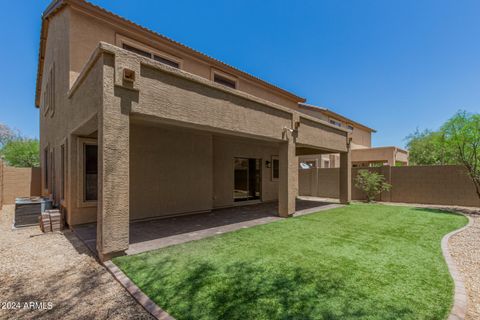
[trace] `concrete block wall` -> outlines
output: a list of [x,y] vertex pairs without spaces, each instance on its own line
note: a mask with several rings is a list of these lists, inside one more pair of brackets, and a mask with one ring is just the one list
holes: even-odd
[[[365,194],[354,186],[354,180],[359,170],[366,169],[383,174],[387,182],[392,184],[392,190],[383,193],[376,199],[379,201],[428,204],[469,206],[480,207],[480,200],[476,194],[474,185],[468,176],[466,169],[462,166],[448,165],[444,166],[414,166],[392,167],[388,166],[367,168],[352,168],[352,200],[365,200]],[[299,170],[299,185],[300,195],[333,198],[339,198],[339,168],[320,168],[316,169]]]
[[40,196],[41,194],[41,173],[40,168],[19,168],[6,166],[3,162],[0,161],[0,207],[4,205],[13,204],[15,203],[15,198],[19,197]]

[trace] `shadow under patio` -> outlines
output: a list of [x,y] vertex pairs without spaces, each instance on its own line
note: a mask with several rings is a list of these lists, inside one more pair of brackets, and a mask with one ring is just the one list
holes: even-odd
[[[204,238],[241,229],[272,222],[283,219],[278,216],[278,201],[211,210],[211,212],[139,221],[131,221],[129,231],[129,249],[124,253],[131,255]],[[296,199],[296,216],[330,209],[341,205],[336,203],[311,200],[304,200]],[[76,226],[73,231],[96,255],[96,223]]]

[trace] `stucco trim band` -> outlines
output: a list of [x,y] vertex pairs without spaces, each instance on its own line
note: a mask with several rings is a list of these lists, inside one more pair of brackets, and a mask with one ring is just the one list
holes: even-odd
[[96,49],[95,49],[74,83],[68,93],[68,97],[72,98],[82,81],[87,77],[90,70],[97,60],[99,55],[103,53],[109,53],[115,55],[126,55],[134,57],[142,64],[167,73],[213,88],[266,106],[284,112],[289,115],[298,114],[301,118],[306,119],[344,134],[349,132],[349,130],[331,124],[325,121],[293,110],[269,101],[259,98],[247,93],[234,89],[229,88],[185,71],[168,66],[156,61],[133,53],[115,46],[101,41]]

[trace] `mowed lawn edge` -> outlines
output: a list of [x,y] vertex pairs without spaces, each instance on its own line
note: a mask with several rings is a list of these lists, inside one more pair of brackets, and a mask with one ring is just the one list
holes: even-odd
[[467,224],[468,220],[463,216],[437,210],[370,204],[356,204],[304,216],[292,218],[132,256],[117,257],[113,260],[151,299],[177,319],[445,319],[453,303],[453,283],[441,251],[441,240],[446,234]]

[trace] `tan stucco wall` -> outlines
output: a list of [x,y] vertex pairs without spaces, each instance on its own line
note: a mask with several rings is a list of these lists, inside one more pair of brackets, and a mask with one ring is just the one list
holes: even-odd
[[271,156],[278,156],[278,145],[270,143],[243,138],[213,135],[209,133],[196,130],[181,129],[168,126],[151,124],[143,122],[131,125],[130,178],[130,220],[139,219],[157,216],[179,214],[193,212],[206,211],[220,207],[234,206],[233,195],[234,176],[233,161],[234,157],[262,159],[262,183],[261,187],[262,201],[272,201],[278,199],[278,181],[271,181],[271,169],[265,167],[265,161],[271,161]]
[[[96,124],[95,120],[92,129],[82,131],[81,127],[90,119],[95,118],[98,109],[102,102],[102,93],[101,89],[103,78],[103,61],[97,61],[89,71],[89,77],[79,84],[75,94],[69,98],[70,80],[70,35],[69,30],[71,14],[70,10],[67,6],[50,20],[44,66],[44,80],[54,62],[55,68],[55,113],[45,115],[44,110],[40,107],[40,143],[42,175],[42,195],[49,195],[54,190],[47,190],[44,185],[45,162],[44,155],[45,147],[54,152],[55,160],[55,175],[49,174],[55,177],[56,199],[60,202],[59,195],[61,183],[60,165],[61,161],[61,145],[66,144],[67,153],[66,162],[67,168],[66,191],[66,198],[62,201],[62,205],[67,208],[67,224],[78,224],[96,221],[96,206],[90,207],[78,206],[79,180],[77,176],[77,170],[79,166],[77,150],[77,136],[86,136],[96,130]],[[40,101],[42,101],[44,91],[43,89]]]
[[357,127],[354,127],[354,128],[351,135],[352,139],[351,149],[353,150],[356,149],[369,148],[372,146],[371,139],[371,132]]
[[[202,77],[211,80],[212,69],[223,71],[232,75],[232,70],[226,70],[219,65],[213,65],[209,62],[190,55],[185,52],[174,47],[166,41],[156,40],[123,25],[107,23],[106,20],[102,20],[92,16],[87,15],[76,9],[71,9],[70,54],[71,67],[70,76],[70,84],[72,84],[80,72],[98,43],[102,41],[115,45],[120,45],[120,36],[123,36],[159,51],[181,59],[183,70]],[[298,109],[297,100],[286,97],[275,90],[266,87],[259,82],[248,80],[238,75],[238,89],[245,92],[256,96],[293,109]]]
[[[393,185],[390,192],[384,192],[378,200],[395,202],[446,205],[480,206],[480,200],[476,195],[474,186],[472,182],[469,178],[465,169],[461,166],[409,166],[397,167],[383,166],[385,167],[368,168],[368,170],[382,174],[385,176],[387,182]],[[301,170],[299,184],[302,195],[309,195],[323,197],[338,198],[338,189],[339,173],[337,168],[331,169],[317,169]],[[354,186],[354,180],[358,171],[365,168],[352,168],[352,199],[362,200],[366,199],[363,193]],[[316,174],[318,177],[318,187],[314,184]]]
[[[105,109],[105,103],[117,105],[123,114],[131,113],[134,118],[148,117],[182,126],[193,126],[201,129],[244,136],[249,136],[273,141],[264,143],[275,149],[275,143],[284,139],[285,128],[292,128],[293,118],[302,122],[296,143],[344,150],[346,133],[314,121],[297,117],[289,106],[267,103],[262,99],[256,99],[249,95],[241,96],[237,90],[232,90],[206,80],[200,81],[192,75],[175,70],[167,73],[164,66],[149,59],[143,59],[122,50],[112,50],[109,60],[103,53],[94,57],[89,65],[83,65],[97,44],[98,38],[90,39],[88,35],[94,35],[102,40],[113,41],[109,29],[103,30],[101,26],[66,7],[50,20],[45,61],[45,74],[55,63],[55,112],[47,115],[42,114],[40,121],[41,131],[42,165],[44,147],[54,153],[56,200],[60,203],[60,146],[65,143],[68,151],[67,159],[66,198],[61,202],[67,209],[67,222],[72,225],[96,221],[97,205],[82,205],[80,188],[78,138],[88,137],[96,139],[99,128],[109,130],[105,123],[109,118],[97,116],[98,112]],[[132,90],[123,88],[121,76],[124,67],[129,67],[137,72],[137,80]],[[277,184],[267,180],[263,183],[264,201],[277,199]],[[278,150],[270,150],[267,155],[263,145],[259,152],[249,151],[255,157],[269,157]],[[232,202],[230,197],[216,196],[215,202],[222,206]],[[102,132],[102,139],[109,138],[112,133]],[[142,209],[139,218],[151,215]],[[46,195],[52,193],[51,187],[42,191]],[[77,81],[78,72],[82,72],[86,75]],[[111,79],[105,73],[106,67],[111,71]],[[211,194],[205,201],[212,203],[213,199]],[[201,210],[207,206],[196,207]],[[167,207],[165,211],[169,212],[171,208]],[[187,209],[177,208],[182,211]]]
[[369,162],[374,163],[385,163],[391,166],[395,166],[396,162],[401,162],[408,165],[408,152],[404,150],[400,149],[396,147],[391,146],[389,147],[381,147],[366,149],[360,149],[352,150],[352,162],[357,163],[361,165],[367,166]]
[[130,220],[157,216],[211,210],[212,206],[212,170],[213,154],[212,135],[200,132],[142,125],[131,125],[130,140]]
[[383,162],[387,163],[392,166],[395,164],[395,147],[381,147],[383,148],[360,149],[352,150],[352,160],[355,164],[355,162]]
[[41,173],[40,168],[20,168],[4,166],[0,160],[0,209],[2,205],[14,204],[17,197],[22,197],[41,196]]
[[[129,219],[141,218],[207,209],[217,206],[232,205],[233,187],[226,188],[234,155],[267,159],[278,152],[281,172],[279,184],[269,181],[270,172],[266,172],[262,185],[265,201],[276,199],[279,193],[279,215],[286,216],[294,212],[297,192],[297,147],[306,150],[320,149],[341,152],[346,150],[347,135],[346,131],[297,112],[290,101],[284,102],[282,96],[277,97],[275,90],[264,94],[252,87],[249,92],[242,91],[242,79],[238,91],[210,81],[207,77],[183,71],[137,55],[100,40],[110,42],[117,27],[110,27],[110,31],[81,16],[67,6],[50,19],[43,79],[50,70],[49,66],[55,63],[55,113],[42,115],[40,120],[42,153],[46,146],[55,156],[54,184],[57,188],[53,198],[67,209],[67,222],[72,225],[97,221],[97,248],[102,260],[129,247]],[[80,189],[82,183],[79,138],[98,140],[98,203],[83,204]],[[67,198],[62,201],[58,197],[60,184],[60,147],[65,143],[68,148],[67,165]],[[167,125],[209,132],[190,135],[134,127],[137,121],[148,121],[161,127]],[[171,168],[177,163],[190,164],[195,155],[193,168],[179,170],[146,172],[144,167]],[[200,171],[201,188],[208,187],[198,193],[198,185],[184,186]],[[211,136],[233,135],[237,141],[222,141]],[[123,78],[125,70],[136,74],[133,83]],[[145,189],[146,180],[153,177],[148,183],[153,189],[140,194]],[[174,149],[173,156],[164,154],[165,149]],[[184,203],[188,194],[194,202]],[[230,157],[229,161],[221,161],[226,154]],[[53,192],[44,188],[44,195]],[[246,138],[257,140],[239,141]],[[183,66],[188,66],[186,57]]]
[[328,122],[331,120],[334,120],[341,123],[342,127],[347,128],[349,124],[354,128],[351,134],[352,141],[351,142],[351,150],[355,149],[370,148],[372,144],[371,143],[371,131],[357,125],[335,118],[329,116],[323,113],[322,109],[315,110],[311,107],[300,107],[299,110],[303,113],[322,120]]
[[206,87],[200,83],[193,82],[152,68],[141,66],[141,76],[139,80],[139,85],[142,89],[139,96],[139,103],[132,106],[131,112],[186,124],[190,124],[212,129],[223,130],[232,133],[244,133],[274,139],[281,139],[283,127],[291,125],[291,113],[272,108],[240,97],[228,95],[216,88]]

